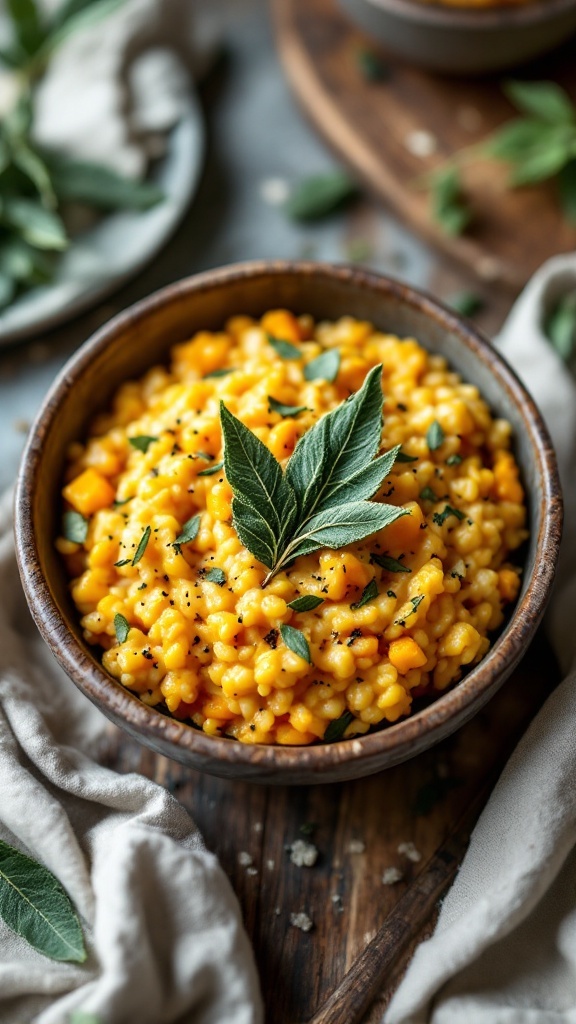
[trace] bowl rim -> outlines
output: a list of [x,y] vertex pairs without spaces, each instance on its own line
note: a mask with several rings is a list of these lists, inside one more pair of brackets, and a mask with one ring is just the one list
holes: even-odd
[[528,0],[515,4],[497,4],[493,6],[469,8],[438,2],[424,2],[424,0],[353,0],[354,3],[362,3],[370,8],[389,12],[405,20],[430,27],[440,27],[450,30],[468,29],[472,31],[511,28],[518,26],[536,25],[552,20],[557,16],[576,7],[575,0]]
[[[347,265],[303,261],[260,261],[240,263],[194,275],[166,286],[124,310],[100,327],[69,359],[49,389],[29,433],[20,466],[15,493],[15,531],[17,562],[26,597],[36,625],[62,668],[83,693],[116,723],[133,733],[155,741],[179,760],[223,764],[231,775],[235,765],[279,772],[319,775],[352,760],[357,762],[385,757],[391,765],[432,744],[451,731],[450,720],[460,709],[459,724],[471,716],[489,699],[520,660],[541,619],[553,582],[562,531],[562,499],[557,464],[548,431],[534,401],[509,365],[470,322],[420,290],[385,275]],[[150,707],[106,673],[93,654],[69,628],[41,568],[33,499],[42,460],[43,446],[61,404],[85,369],[123,330],[186,295],[225,288],[233,282],[287,275],[313,275],[357,289],[392,297],[433,319],[442,329],[453,333],[496,377],[520,413],[529,434],[538,474],[542,482],[545,511],[541,518],[534,565],[528,584],[506,627],[480,663],[457,684],[420,711],[385,728],[355,738],[308,746],[253,745],[211,735]]]

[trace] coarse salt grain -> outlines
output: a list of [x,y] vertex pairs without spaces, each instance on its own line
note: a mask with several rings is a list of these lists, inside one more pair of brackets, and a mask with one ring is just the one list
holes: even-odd
[[430,132],[423,130],[415,130],[408,133],[405,139],[405,146],[412,155],[422,158],[428,157],[435,153],[437,146],[437,140]]
[[307,866],[310,867],[315,864],[318,856],[318,851],[315,845],[304,840],[298,839],[290,845],[290,859],[292,863],[299,867]]
[[361,840],[351,840],[348,846],[348,852],[351,854],[361,854],[365,852],[365,843]]
[[399,844],[397,849],[398,853],[404,856],[409,860],[415,863],[420,861],[422,856],[420,852],[416,848],[413,842],[404,842]]
[[288,199],[290,192],[290,188],[288,183],[285,179],[274,177],[261,180],[259,187],[260,196],[263,201],[269,205],[276,206],[283,205]]
[[292,913],[290,916],[290,921],[293,926],[305,932],[309,932],[313,927],[313,922],[309,916],[303,912],[298,913]]
[[242,866],[247,867],[253,864],[253,858],[247,851],[243,851],[238,854],[238,863]]
[[393,885],[399,882],[403,879],[403,874],[401,870],[395,867],[389,867],[384,870],[382,876],[382,883],[385,885]]
[[246,874],[250,876],[255,876],[259,873],[256,867],[251,866],[247,868]]

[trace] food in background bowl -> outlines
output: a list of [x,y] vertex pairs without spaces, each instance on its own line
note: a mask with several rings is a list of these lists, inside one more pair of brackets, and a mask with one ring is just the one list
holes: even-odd
[[[231,317],[221,332],[202,331],[172,349],[170,367],[154,367],[142,379],[120,385],[110,409],[94,419],[87,442],[71,445],[64,488],[66,533],[56,542],[73,578],[72,593],[87,641],[102,648],[104,668],[144,701],[217,736],[231,736],[245,743],[307,744],[357,735],[410,714],[414,697],[433,697],[459,680],[465,668],[481,660],[519,589],[521,571],[508,558],[526,540],[524,497],[506,420],[494,418],[475,385],[463,382],[440,355],[431,354],[414,340],[386,334],[351,316],[327,323],[275,309],[261,318]],[[391,507],[390,524],[343,545],[292,548],[296,557],[272,564],[252,537],[238,488],[228,433],[224,456],[221,417],[248,428],[286,471],[298,441],[335,409],[349,413],[351,394],[359,412],[350,444],[373,476],[377,451],[392,452],[386,478],[361,493],[374,515]],[[381,365],[384,402],[370,436]],[[277,512],[290,518],[285,492],[279,492]]]

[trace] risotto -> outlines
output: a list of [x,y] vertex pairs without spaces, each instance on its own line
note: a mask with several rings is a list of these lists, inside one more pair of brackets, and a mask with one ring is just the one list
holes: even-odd
[[[520,570],[509,558],[527,537],[525,503],[507,421],[494,418],[475,385],[462,381],[438,355],[430,354],[413,338],[399,339],[353,318],[314,323],[311,317],[274,309],[257,321],[244,316],[232,317],[221,332],[202,331],[172,349],[169,367],[155,366],[140,380],[121,384],[109,409],[93,420],[87,441],[70,446],[63,492],[67,525],[57,543],[72,578],[71,589],[86,640],[101,650],[104,669],[146,702],[213,735],[233,737],[245,743],[305,744],[365,733],[373,727],[409,715],[415,697],[438,695],[484,656],[520,586]],[[285,467],[300,437],[321,417],[360,389],[371,368],[381,364],[384,398],[382,448],[402,447],[375,500],[401,506],[408,513],[380,531],[338,550],[324,548],[296,558],[263,586],[268,571],[241,542],[232,522],[232,491],[224,472],[219,402],[247,426]],[[287,640],[297,632],[309,655]]]

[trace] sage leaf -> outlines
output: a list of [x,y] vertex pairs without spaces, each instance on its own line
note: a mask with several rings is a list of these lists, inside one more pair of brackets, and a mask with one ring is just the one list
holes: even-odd
[[454,236],[462,234],[472,219],[471,211],[465,199],[459,172],[455,167],[448,167],[435,173],[432,178],[432,210],[434,218],[445,233]]
[[129,634],[131,628],[126,618],[122,614],[118,613],[114,615],[114,626],[116,638],[119,644],[123,644],[126,640]]
[[333,504],[350,501],[353,495],[356,499],[371,497],[392,467],[398,448],[377,460],[376,478],[370,474],[364,487],[362,474],[368,469],[371,473],[374,457],[380,447],[383,399],[381,385],[381,366],[376,366],[369,372],[360,390],[335,409],[321,417],[299,440],[286,468],[286,479],[298,497],[298,508],[301,515],[309,516]]
[[279,547],[277,535],[263,513],[235,495],[232,501],[233,525],[242,544],[264,565],[272,571],[277,563]]
[[463,459],[461,455],[457,453],[452,453],[446,460],[446,465],[451,466],[458,465],[462,463]]
[[308,520],[302,531],[288,548],[285,559],[310,553],[322,547],[337,549],[360,540],[384,528],[409,512],[407,510],[378,502],[358,501],[325,509]]
[[88,531],[88,520],[78,512],[70,510],[64,513],[63,518],[63,534],[66,539],[74,543],[82,544],[86,539]]
[[355,610],[360,608],[376,598],[379,593],[377,581],[374,577],[365,587],[358,601],[351,604],[351,609]]
[[207,572],[204,578],[209,581],[214,583],[221,587],[226,583],[226,575],[224,571],[220,568],[214,567]]
[[576,144],[576,127],[572,141],[568,141],[561,137],[548,140],[543,139],[540,147],[529,154],[516,166],[511,175],[510,182],[513,187],[535,184],[553,177],[559,173],[573,155]]
[[444,432],[440,424],[437,420],[434,420],[428,429],[426,436],[428,447],[431,452],[436,450],[443,444],[445,437]]
[[271,334],[267,332],[267,338],[268,342],[278,355],[285,360],[296,360],[301,359],[303,354],[302,351],[289,341],[275,337]]
[[542,140],[543,126],[540,120],[524,118],[519,118],[506,123],[491,136],[483,146],[484,151],[491,156],[504,161],[518,162],[524,159],[527,155],[537,149]]
[[54,212],[46,209],[40,202],[26,198],[16,198],[10,197],[5,199],[0,209],[0,215],[5,225],[17,229],[23,239],[31,245],[41,249],[56,250],[64,250],[68,245],[68,238],[61,218]]
[[372,552],[370,556],[370,560],[384,569],[389,572],[396,573],[398,572],[411,573],[411,569],[404,565],[398,560],[390,556]]
[[219,368],[208,372],[204,374],[202,379],[220,378],[228,375],[235,371],[233,368]]
[[463,291],[451,297],[448,301],[449,306],[463,316],[471,317],[482,310],[485,306],[485,302],[483,298],[477,294],[471,291]]
[[224,466],[224,461],[219,462],[200,471],[199,470],[198,476],[210,476],[215,474],[219,472]]
[[0,915],[8,926],[42,954],[54,960],[83,963],[87,957],[79,919],[67,894],[54,875],[41,864],[0,840]]
[[420,493],[420,498],[425,501],[436,502],[438,499],[434,491],[427,485]]
[[284,539],[288,535],[295,521],[297,509],[295,495],[278,462],[266,446],[220,402],[220,412],[224,441],[224,465],[227,479],[235,495],[232,505],[234,524],[242,542],[252,551],[252,547],[244,541],[237,524],[248,532],[253,533],[257,523],[266,523],[266,530],[262,532],[266,542],[259,548],[263,552],[269,551],[268,561],[262,559],[260,554],[253,552],[269,569],[273,567]]
[[301,631],[285,624],[280,624],[280,633],[284,642],[287,647],[310,664],[312,663],[311,656],[307,639]]
[[313,610],[324,603],[324,599],[314,595],[302,595],[288,603],[288,607],[297,612],[305,612]]
[[453,516],[460,520],[466,519],[465,513],[447,504],[446,504],[442,512],[438,513],[433,513],[433,520],[437,525],[442,526],[448,517]]
[[320,379],[325,380],[330,383],[336,380],[339,371],[341,358],[339,350],[335,349],[331,349],[326,351],[305,365],[303,373],[306,380],[310,382]]
[[134,566],[140,561],[144,554],[151,534],[151,527],[147,526],[143,533],[131,564]]
[[506,95],[516,108],[522,112],[535,117],[542,121],[557,125],[576,123],[574,107],[567,93],[554,81],[526,81],[510,80],[505,83],[503,88]]
[[324,741],[328,743],[335,742],[341,739],[349,726],[354,719],[354,715],[347,710],[337,719],[331,721],[327,727],[323,737]]
[[295,417],[304,411],[308,411],[307,406],[290,406],[279,402],[271,396],[268,396],[268,401],[269,411],[278,413],[281,417]]
[[196,537],[199,530],[201,517],[198,513],[185,522],[180,533],[176,538],[173,545],[180,554],[180,548],[182,544],[192,542]]
[[139,451],[146,453],[150,445],[154,442],[158,440],[158,436],[140,435],[136,435],[128,438],[130,444]]
[[357,195],[358,188],[348,175],[341,170],[330,173],[312,176],[303,180],[295,187],[285,205],[285,210],[292,219],[299,221],[310,221],[320,219],[332,213]]
[[76,161],[61,157],[51,157],[48,164],[54,190],[60,201],[71,201],[84,203],[102,210],[126,209],[145,210],[157,205],[164,197],[162,190],[152,183],[138,181],[124,177],[109,168],[97,164]]
[[567,221],[571,224],[576,225],[576,158],[570,160],[562,169],[558,176],[558,183],[561,205]]
[[114,567],[122,567],[131,564],[132,559],[128,558],[126,559],[122,559],[114,563]]
[[362,76],[366,81],[373,82],[377,82],[387,80],[390,75],[390,70],[388,65],[371,49],[363,48],[357,51],[356,58],[357,65]]
[[418,461],[418,457],[414,456],[411,456],[401,450],[396,454],[396,462],[401,463],[410,463],[416,461]]
[[569,365],[573,364],[576,359],[576,291],[572,291],[561,297],[546,317],[544,323],[544,330],[547,337],[562,360]]

